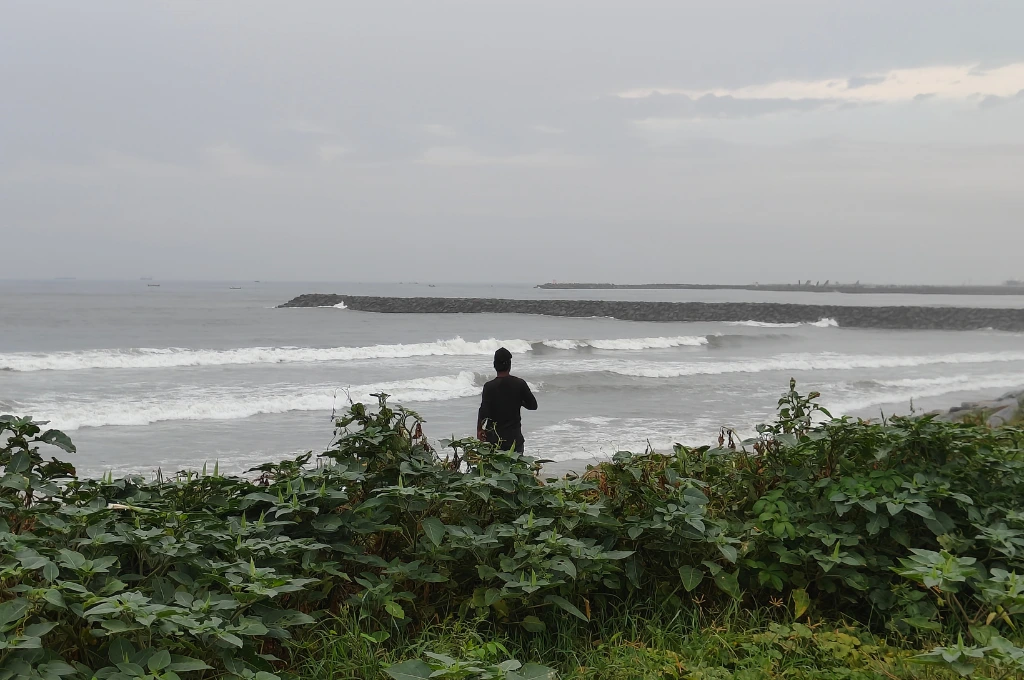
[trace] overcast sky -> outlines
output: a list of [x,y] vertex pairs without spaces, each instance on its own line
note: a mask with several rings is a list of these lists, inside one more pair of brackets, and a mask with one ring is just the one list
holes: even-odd
[[274,1],[0,0],[0,279],[45,277],[395,281],[401,280],[535,282],[559,280],[731,282],[831,279],[885,282],[997,282],[1024,274],[1024,3],[1019,0],[752,1],[544,0]]

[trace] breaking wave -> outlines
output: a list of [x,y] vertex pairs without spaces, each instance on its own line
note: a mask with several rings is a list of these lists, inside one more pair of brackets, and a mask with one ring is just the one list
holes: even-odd
[[840,326],[835,319],[829,318],[823,318],[818,321],[812,322],[777,323],[763,322],[751,320],[736,322],[724,322],[728,325],[770,328],[795,328],[805,326],[824,328],[835,328]]
[[530,432],[528,445],[533,455],[556,463],[577,460],[596,462],[609,459],[618,451],[642,452],[650,446],[656,451],[665,452],[671,451],[673,443],[710,444],[722,423],[715,419],[706,417],[682,419],[647,418],[580,417],[568,419]]
[[649,349],[666,349],[685,346],[700,347],[708,344],[708,338],[703,336],[678,336],[676,337],[658,337],[591,340],[548,340],[538,343],[546,347],[562,350],[573,350],[590,348],[604,350],[620,350],[633,351]]
[[1001,373],[975,376],[962,375],[931,378],[917,378],[873,381],[878,387],[863,394],[838,399],[834,401],[824,400],[824,404],[835,415],[840,415],[886,404],[898,404],[909,405],[910,400],[934,397],[938,397],[954,392],[969,392],[987,390],[1014,388],[1024,384],[1024,374],[1012,374]]
[[262,414],[273,414],[294,411],[321,411],[342,410],[350,397],[355,402],[376,403],[371,393],[382,392],[390,393],[395,403],[442,401],[479,395],[481,381],[472,371],[458,374],[354,386],[344,388],[331,385],[294,385],[267,387],[179,389],[155,399],[139,396],[124,398],[57,401],[19,405],[20,409],[38,419],[49,421],[51,427],[67,430],[76,430],[83,427],[142,425],[163,421],[200,420],[235,420]]
[[458,356],[489,355],[503,345],[513,353],[523,353],[531,350],[531,343],[523,340],[500,341],[493,338],[474,342],[456,338],[428,343],[396,344],[359,347],[314,348],[298,347],[258,347],[227,349],[147,348],[69,351],[44,354],[34,353],[20,353],[0,354],[0,368],[17,371],[103,369],[112,368],[166,368],[177,367],[319,362],[419,357],[424,356]]
[[535,342],[520,339],[500,340],[493,338],[476,341],[467,341],[460,337],[428,343],[387,344],[359,347],[314,348],[306,347],[257,347],[226,349],[154,348],[105,349],[43,353],[14,353],[0,354],[0,370],[25,372],[49,370],[60,371],[92,369],[138,369],[261,364],[328,362],[437,356],[490,356],[501,346],[516,354],[523,354],[541,347],[562,350],[575,350],[589,348],[607,350],[640,350],[707,345],[707,338],[699,336],[677,337],[633,338],[602,340],[550,340]]
[[945,364],[970,364],[1024,361],[1024,352],[1001,352],[997,353],[963,353],[939,355],[902,356],[882,355],[847,355],[827,353],[817,354],[793,354],[774,357],[723,362],[652,363],[625,362],[602,365],[596,369],[629,376],[651,378],[671,378],[692,375],[710,375],[734,373],[752,373],[776,371],[842,370],[880,368],[898,368]]

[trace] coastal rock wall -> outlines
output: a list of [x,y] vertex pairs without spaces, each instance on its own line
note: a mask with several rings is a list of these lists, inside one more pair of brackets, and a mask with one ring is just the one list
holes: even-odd
[[833,319],[843,328],[970,330],[989,328],[1006,331],[1024,331],[1024,309],[899,306],[876,307],[763,303],[721,303],[573,300],[526,300],[478,298],[376,297],[329,294],[306,294],[293,299],[280,307],[326,307],[341,304],[352,310],[382,313],[421,313],[425,314],[462,313],[525,314],[572,317],[607,317],[626,320],[663,322],[707,322],[756,321],[768,323],[816,322],[824,318]]
[[827,281],[825,283],[805,284],[652,284],[574,283],[545,283],[535,287],[540,289],[557,290],[652,290],[660,289],[675,290],[743,290],[765,292],[799,292],[822,293],[869,294],[961,295],[1011,295],[1024,296],[1024,284],[1012,280],[999,286],[979,286],[903,285],[831,284]]
[[991,427],[997,427],[1008,424],[1013,424],[1024,408],[1024,388],[1006,393],[997,399],[985,401],[967,402],[946,411],[934,411],[928,414],[935,416],[939,420],[950,422],[959,422],[968,421],[978,423],[984,423]]

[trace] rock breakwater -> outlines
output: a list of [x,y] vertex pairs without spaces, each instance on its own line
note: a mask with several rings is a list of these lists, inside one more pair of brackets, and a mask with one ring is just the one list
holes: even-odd
[[524,314],[569,317],[607,317],[625,320],[663,322],[731,322],[754,321],[766,323],[813,323],[825,318],[834,319],[840,327],[853,328],[957,330],[991,329],[1024,333],[1024,309],[917,306],[852,306],[767,303],[726,303],[572,300],[531,300],[476,298],[384,297],[329,294],[305,294],[284,303],[280,307],[333,307],[342,303],[350,310],[382,313],[429,314],[469,313]]
[[936,419],[951,422],[959,422],[968,421],[986,424],[991,427],[997,427],[1014,422],[1024,410],[1024,388],[1003,394],[999,399],[983,401],[965,402],[946,411],[933,411],[928,415],[935,415]]
[[765,292],[799,292],[822,293],[867,294],[960,295],[1009,295],[1024,296],[1024,286],[1018,282],[1008,282],[1002,285],[991,286],[898,285],[840,284],[826,281],[825,283],[779,284],[669,284],[662,283],[638,284],[588,283],[545,283],[535,287],[541,289],[558,290],[743,290]]

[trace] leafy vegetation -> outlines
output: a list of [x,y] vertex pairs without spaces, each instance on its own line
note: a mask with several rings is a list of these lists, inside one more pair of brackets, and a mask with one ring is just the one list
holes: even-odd
[[1016,631],[1024,615],[1024,430],[936,422],[930,418],[867,422],[833,417],[791,386],[779,401],[779,416],[746,442],[724,429],[716,447],[675,447],[671,454],[623,452],[581,476],[541,480],[541,461],[470,440],[453,441],[437,452],[424,436],[418,415],[380,399],[374,410],[355,403],[339,421],[330,450],[260,466],[241,478],[204,470],[151,481],[138,477],[79,480],[70,464],[43,455],[43,450],[75,451],[68,437],[24,418],[0,416],[0,678],[241,678],[265,680],[294,673],[310,677],[505,678],[578,677],[608,677],[623,663],[639,677],[725,677],[733,672],[810,677],[902,676],[912,659],[956,673],[1002,675],[1024,672],[1024,655]]

